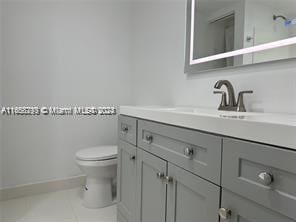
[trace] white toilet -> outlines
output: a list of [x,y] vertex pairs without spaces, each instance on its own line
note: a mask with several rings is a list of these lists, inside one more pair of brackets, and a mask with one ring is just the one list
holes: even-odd
[[112,194],[113,182],[116,177],[117,163],[117,146],[99,146],[80,150],[76,154],[76,161],[80,168],[87,176],[86,181],[84,192],[84,196],[83,205],[88,208],[100,208],[108,206],[113,204],[113,196]]

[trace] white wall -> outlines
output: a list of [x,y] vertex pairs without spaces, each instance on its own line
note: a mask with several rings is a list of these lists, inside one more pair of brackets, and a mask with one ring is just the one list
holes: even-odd
[[[130,3],[121,0],[105,1],[95,0],[87,1],[41,1],[4,1],[3,6],[3,45],[4,85],[2,91],[4,95],[3,101],[6,106],[39,105],[72,106],[95,106],[129,104],[131,99],[130,36],[131,32],[130,19]],[[3,159],[1,159],[2,181],[0,179],[0,188],[47,180],[63,178],[81,174],[75,163],[74,154],[78,149],[96,145],[115,144],[117,140],[117,117],[49,117],[18,117],[5,118],[4,125],[2,154]]]
[[[184,60],[186,0],[141,0],[135,2],[131,8],[127,2],[121,0],[105,1],[94,0],[80,2],[72,1],[62,3],[46,1],[37,4],[30,1],[23,3],[16,1],[4,3],[3,8],[2,33],[4,73],[2,91],[5,105],[91,105],[128,104],[132,102],[139,105],[187,105],[216,108],[220,101],[220,97],[212,94],[214,84],[217,80],[226,78],[232,81],[236,90],[253,89],[256,94],[246,97],[247,107],[257,111],[273,112],[296,113],[296,68],[295,61],[235,69],[228,71],[220,71],[188,76],[183,73]],[[116,142],[116,118],[84,118],[66,117],[54,118],[50,117],[32,118],[5,118],[2,144],[4,145],[0,151],[0,188],[47,180],[62,178],[79,174],[74,159],[75,151],[84,147],[102,144],[110,144]]]
[[186,0],[164,0],[162,1],[146,1],[138,3],[133,7],[133,28],[134,32],[133,37],[133,72],[135,89],[133,95],[136,104],[147,105],[189,105],[216,108],[220,101],[220,97],[212,94],[214,83],[220,79],[228,79],[233,82],[236,90],[254,89],[254,95],[246,96],[246,104],[249,109],[258,111],[273,112],[296,113],[296,67],[295,60],[288,62],[258,65],[251,67],[222,71],[210,72],[199,75],[187,75],[183,74],[184,58],[185,24]]

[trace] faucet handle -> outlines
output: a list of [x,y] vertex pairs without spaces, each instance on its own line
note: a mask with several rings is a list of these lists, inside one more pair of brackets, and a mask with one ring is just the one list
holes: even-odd
[[246,112],[246,109],[244,103],[244,94],[251,94],[254,92],[251,90],[246,90],[248,91],[243,91],[239,92],[238,96],[237,107],[237,111],[240,112]]
[[245,90],[247,91],[242,91],[238,93],[240,94],[252,94],[253,92],[253,90]]
[[219,108],[227,106],[226,97],[226,92],[222,91],[215,91],[212,93],[217,94],[221,94],[222,95],[221,102]]

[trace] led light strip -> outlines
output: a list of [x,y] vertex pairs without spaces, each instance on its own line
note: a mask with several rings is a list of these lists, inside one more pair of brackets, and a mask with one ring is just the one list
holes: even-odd
[[241,55],[251,53],[267,50],[290,45],[295,44],[296,44],[296,37],[294,37],[282,40],[272,42],[255,46],[241,49],[229,52],[219,54],[202,58],[197,59],[193,59],[193,55],[194,37],[194,27],[195,7],[195,1],[197,0],[192,0],[191,21],[191,29],[190,50],[190,65],[198,64],[212,61],[225,58]]
[[190,65],[194,65],[191,63],[194,62],[193,56],[194,52],[194,34],[195,18],[194,20],[195,16],[195,0],[192,0],[191,11],[191,20],[190,37]]

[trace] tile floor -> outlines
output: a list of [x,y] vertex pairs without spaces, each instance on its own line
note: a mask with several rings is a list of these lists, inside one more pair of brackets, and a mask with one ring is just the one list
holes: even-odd
[[116,205],[100,209],[88,209],[82,206],[81,199],[82,189],[78,189],[67,190],[44,194],[32,196],[0,202],[0,222],[116,222]]

